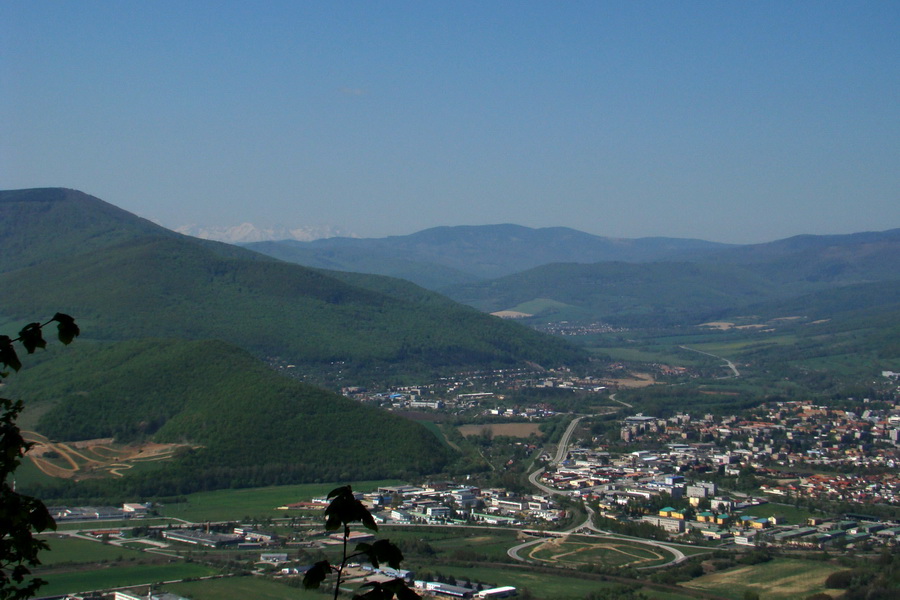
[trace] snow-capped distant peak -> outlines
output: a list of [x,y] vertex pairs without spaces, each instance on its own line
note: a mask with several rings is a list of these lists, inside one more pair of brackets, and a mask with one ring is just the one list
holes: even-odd
[[334,227],[328,226],[301,226],[293,228],[283,227],[259,227],[251,223],[243,223],[239,225],[227,227],[204,227],[193,225],[182,226],[175,229],[176,232],[195,237],[235,244],[275,240],[282,240],[291,239],[301,241],[311,241],[316,239],[336,237],[357,237]]

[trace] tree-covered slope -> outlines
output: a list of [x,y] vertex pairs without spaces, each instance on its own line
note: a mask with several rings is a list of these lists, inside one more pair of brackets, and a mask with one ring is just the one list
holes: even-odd
[[[129,339],[151,336],[226,340],[261,357],[277,358],[313,370],[335,362],[344,362],[349,373],[364,370],[396,374],[530,361],[549,365],[580,360],[580,353],[561,341],[548,338],[519,325],[493,318],[415,287],[389,281],[364,287],[318,271],[264,257],[251,251],[174,234],[136,217],[131,220],[99,201],[75,192],[49,190],[46,203],[11,192],[0,194],[0,221],[21,223],[21,231],[28,231],[31,260],[0,274],[0,285],[5,291],[0,317],[27,322],[35,314],[53,314],[57,309],[77,316],[90,336],[102,339]],[[91,233],[68,234],[68,223],[97,222]],[[8,245],[20,245],[0,237],[0,248],[6,257]],[[75,245],[59,246],[57,238],[68,240]],[[45,244],[51,244],[53,251],[38,251]]]
[[547,265],[502,278],[443,288],[442,292],[458,301],[489,311],[512,309],[537,314],[546,319],[596,319],[636,324],[655,319],[659,322],[711,318],[720,310],[753,310],[754,304],[804,297],[803,303],[820,292],[817,302],[867,303],[866,293],[875,293],[876,288],[861,288],[850,297],[839,292],[842,288],[865,283],[900,281],[900,229],[882,232],[834,236],[800,236],[770,243],[705,252],[692,262],[600,263],[588,265],[571,263]]
[[790,285],[800,289],[804,285],[841,285],[899,279],[900,275],[900,228],[879,232],[863,232],[845,235],[797,236],[764,244],[756,244],[726,249],[705,255],[703,261],[724,264],[743,265],[779,284]]
[[[107,343],[79,342],[78,346],[36,356],[40,360],[11,380],[7,392],[25,400],[30,410],[41,414],[36,429],[54,439],[75,440],[114,437],[121,442],[147,441],[194,444],[200,447],[161,465],[166,483],[159,483],[157,493],[228,486],[377,477],[393,477],[438,471],[449,460],[449,454],[433,434],[414,423],[377,409],[369,408],[341,396],[280,375],[244,351],[221,341],[154,340]],[[126,485],[153,486],[153,473],[140,484],[126,481]]]
[[548,265],[503,278],[444,290],[448,296],[487,311],[522,309],[525,304],[541,298],[547,309],[540,317],[554,321],[554,313],[569,315],[562,307],[576,308],[583,319],[637,322],[647,318],[661,319],[680,318],[686,314],[701,314],[725,308],[770,299],[776,292],[775,287],[762,278],[740,267],[684,263],[599,263],[591,265],[569,264]]

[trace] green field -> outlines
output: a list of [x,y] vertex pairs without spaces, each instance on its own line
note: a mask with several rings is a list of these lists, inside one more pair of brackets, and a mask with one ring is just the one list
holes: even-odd
[[214,569],[202,565],[179,562],[170,564],[115,566],[93,570],[81,570],[63,571],[39,574],[49,583],[40,589],[40,595],[45,596],[60,595],[85,591],[100,590],[118,587],[133,586],[157,582],[201,577],[216,574]]
[[[480,567],[438,566],[433,571],[442,574],[498,586],[510,585],[516,587],[520,593],[526,588],[535,600],[581,600],[591,592],[615,587],[617,584],[596,579],[580,577],[573,572],[556,574],[536,571],[514,566],[506,567],[493,566],[489,567]],[[686,600],[692,597],[688,591],[684,595],[673,592],[659,592],[650,588],[644,588],[640,591],[652,600]]]
[[841,569],[841,567],[819,562],[806,561],[797,559],[775,559],[770,562],[751,566],[740,567],[703,576],[680,585],[685,587],[717,594],[730,599],[741,600],[746,590],[753,590],[766,600],[793,600],[806,597],[819,592],[825,592],[824,582],[830,574]]
[[699,363],[697,360],[690,360],[674,349],[667,351],[660,349],[646,349],[630,347],[618,347],[604,346],[602,347],[590,347],[589,351],[595,354],[608,356],[614,360],[641,363],[663,363],[675,366],[688,366]]
[[264,578],[249,576],[212,579],[208,580],[170,584],[160,587],[164,591],[174,593],[196,600],[324,600],[330,597],[319,591],[310,591],[294,587]]
[[793,505],[769,503],[758,506],[752,507],[737,513],[741,515],[750,515],[762,518],[768,518],[772,516],[777,516],[784,517],[789,525],[800,525],[805,524],[806,520],[814,514],[805,508],[797,508]]
[[[333,489],[343,484],[328,483],[324,484],[308,484],[200,492],[189,495],[186,502],[169,504],[160,508],[160,513],[167,517],[177,518],[193,522],[241,520],[247,517],[256,518],[282,518],[292,516],[291,511],[276,510],[278,506],[309,500],[315,497],[324,496]],[[374,490],[381,486],[402,484],[396,480],[387,481],[360,482],[352,484],[354,490],[366,492]]]
[[778,346],[789,346],[794,345],[798,342],[798,338],[794,335],[787,334],[777,336],[767,337],[762,340],[758,337],[752,336],[746,339],[717,342],[711,342],[693,343],[689,345],[690,348],[733,359],[737,354],[743,351],[752,350],[765,347]]
[[654,546],[613,539],[592,539],[572,536],[564,539],[549,539],[544,543],[524,551],[525,556],[531,559],[545,562],[551,565],[566,566],[575,566],[587,564],[601,565],[611,567],[649,567],[661,565],[670,561],[675,557],[670,552]]
[[94,541],[53,535],[46,539],[50,548],[40,553],[40,559],[43,565],[48,567],[68,563],[96,563],[102,561],[115,561],[134,560],[151,557],[137,550],[117,546]]

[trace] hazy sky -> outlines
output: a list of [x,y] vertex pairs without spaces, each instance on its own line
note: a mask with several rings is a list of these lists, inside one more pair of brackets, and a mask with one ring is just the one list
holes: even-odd
[[529,226],[566,226],[601,235],[625,237],[660,235],[732,242],[767,241],[801,233],[843,233],[900,227],[900,1],[852,2],[546,1],[337,2],[55,1],[0,2],[0,189],[55,186],[76,188],[166,225],[333,225],[366,237],[411,233],[432,226],[512,222]]

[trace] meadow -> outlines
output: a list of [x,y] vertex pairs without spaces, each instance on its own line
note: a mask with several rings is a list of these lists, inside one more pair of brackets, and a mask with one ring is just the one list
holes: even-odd
[[146,585],[166,581],[203,577],[218,574],[215,569],[202,565],[178,561],[165,564],[139,564],[120,566],[109,566],[97,569],[79,569],[45,572],[39,573],[48,583],[40,589],[41,596],[54,596],[96,590],[103,590],[120,587]]
[[117,561],[134,560],[153,557],[139,551],[115,545],[101,543],[93,541],[54,534],[45,538],[49,546],[49,550],[43,551],[40,556],[42,564],[46,567],[51,567],[66,564],[74,564],[95,563],[103,561]]
[[687,588],[709,592],[734,600],[742,600],[746,591],[753,590],[766,600],[793,600],[806,597],[816,593],[827,592],[824,583],[828,576],[842,568],[826,563],[784,558],[751,566],[745,566],[706,575],[680,585]]
[[[536,600],[582,600],[590,593],[614,588],[620,584],[601,580],[597,577],[586,576],[573,571],[556,574],[547,571],[512,565],[507,567],[498,565],[482,566],[445,566],[435,567],[435,572],[465,580],[470,580],[498,586],[509,585],[517,587],[521,594],[524,589]],[[660,591],[650,587],[645,587],[639,590],[651,600],[687,600],[695,597],[689,590],[682,593],[671,591]]]
[[245,600],[249,599],[260,600],[324,600],[331,597],[316,590],[306,590],[302,588],[292,587],[280,582],[260,577],[248,576],[244,577],[233,577],[167,584],[161,587],[163,591],[178,594],[196,600]]

